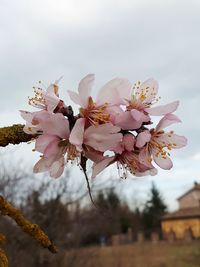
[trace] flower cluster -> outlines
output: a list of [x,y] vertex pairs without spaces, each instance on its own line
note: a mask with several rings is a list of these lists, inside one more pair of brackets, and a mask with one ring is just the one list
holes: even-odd
[[[92,86],[95,78],[93,74],[89,74],[80,81],[78,88],[78,92],[68,91],[69,96],[74,103],[80,106],[78,115],[74,116],[72,108],[67,106],[59,97],[58,90],[58,85],[59,79],[49,86],[46,90],[41,88],[34,88],[35,93],[34,97],[29,98],[29,104],[40,109],[34,112],[21,111],[21,116],[27,121],[23,131],[29,134],[38,134],[35,143],[35,150],[41,153],[40,159],[34,167],[34,173],[48,171],[51,177],[59,177],[63,172],[64,168],[68,161],[76,160],[80,165],[80,160],[83,156],[93,162],[92,173],[93,178],[108,166],[112,164],[116,163],[120,176],[126,179],[128,171],[135,176],[154,175],[157,173],[156,165],[163,169],[169,169],[173,166],[169,152],[173,149],[181,148],[186,145],[187,141],[185,137],[177,135],[172,131],[164,131],[164,129],[174,123],[181,122],[179,118],[173,114],[179,105],[178,101],[162,106],[153,106],[160,100],[157,96],[158,90],[158,84],[156,80],[150,79],[142,83],[138,81],[134,86],[126,79],[116,78],[110,81],[101,88],[95,100],[91,95]],[[151,116],[163,116],[155,128],[151,128],[152,123]]]

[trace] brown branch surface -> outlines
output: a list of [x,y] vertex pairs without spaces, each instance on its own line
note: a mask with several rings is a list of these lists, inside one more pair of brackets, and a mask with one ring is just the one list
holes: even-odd
[[14,125],[6,127],[0,128],[0,146],[4,147],[8,145],[9,144],[18,144],[22,142],[27,142],[31,140],[31,139],[35,137],[35,136],[27,134],[23,131],[24,125],[18,124],[14,124]]
[[1,196],[0,197],[0,209],[1,215],[8,216],[12,218],[18,225],[21,229],[35,239],[39,244],[53,253],[55,253],[57,252],[57,248],[55,246],[52,241],[50,241],[48,237],[41,229],[37,224],[33,224],[25,218],[21,212],[17,209],[15,208]]
[[[0,267],[8,267],[8,259],[6,255],[4,250],[1,248],[0,249]],[[4,235],[0,233],[0,245],[5,242],[5,238],[6,239]]]
[[0,248],[0,267],[8,267],[8,260],[4,250]]

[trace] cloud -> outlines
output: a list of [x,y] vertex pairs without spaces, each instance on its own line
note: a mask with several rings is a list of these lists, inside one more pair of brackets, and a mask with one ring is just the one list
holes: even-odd
[[200,161],[200,153],[197,153],[192,156],[192,160],[196,161]]

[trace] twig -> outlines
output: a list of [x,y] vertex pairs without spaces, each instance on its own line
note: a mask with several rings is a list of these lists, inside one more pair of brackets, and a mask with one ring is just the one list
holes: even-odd
[[17,209],[15,208],[1,196],[0,197],[0,209],[1,215],[8,216],[12,218],[24,232],[28,233],[31,236],[42,246],[45,248],[48,248],[49,251],[53,253],[55,253],[57,252],[57,248],[55,246],[52,241],[50,241],[48,237],[41,229],[37,224],[33,224],[25,218],[21,212]]
[[93,199],[90,186],[89,180],[87,175],[86,166],[87,158],[85,157],[81,154],[81,160],[80,165],[82,168],[82,170],[84,174],[86,180],[89,196],[91,201],[94,206],[98,209],[97,205],[96,204]]
[[90,186],[89,179],[87,175],[86,166],[87,159],[82,153],[81,156],[81,160],[80,165],[82,168],[82,170],[84,174],[87,184],[87,187],[90,199],[95,208],[97,209],[99,213],[107,219],[109,218],[113,218],[107,213],[107,210],[105,210],[96,204],[94,200],[92,195]]

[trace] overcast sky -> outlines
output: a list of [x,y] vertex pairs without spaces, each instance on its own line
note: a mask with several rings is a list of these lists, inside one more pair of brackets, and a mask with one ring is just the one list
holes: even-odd
[[[134,82],[152,77],[158,80],[160,88],[161,104],[180,99],[181,104],[176,114],[182,119],[183,123],[174,127],[178,134],[185,135],[188,139],[188,146],[180,151],[172,153],[174,168],[170,171],[159,171],[159,175],[153,179],[158,185],[171,208],[175,207],[175,198],[192,186],[194,180],[200,181],[200,148],[199,141],[200,131],[199,116],[200,94],[199,76],[200,68],[200,1],[158,0],[103,0],[99,1],[91,0],[78,1],[64,0],[33,0],[0,0],[0,53],[1,115],[0,126],[10,125],[14,123],[24,123],[19,114],[18,109],[31,109],[27,104],[27,96],[32,95],[32,86],[41,80],[47,85],[64,74],[64,77],[60,84],[60,93],[65,102],[71,104],[66,93],[67,89],[76,90],[79,80],[88,73],[96,73],[96,81],[94,93],[107,81],[117,76],[127,78]],[[122,187],[129,188],[129,196],[137,191],[144,196],[150,185],[152,178],[148,177],[135,181],[128,180],[122,183]],[[17,149],[18,158],[26,150],[26,164],[34,165],[32,158],[36,159],[29,147],[21,145]]]

